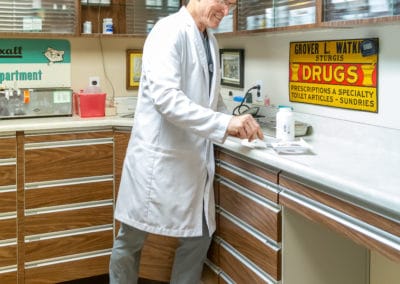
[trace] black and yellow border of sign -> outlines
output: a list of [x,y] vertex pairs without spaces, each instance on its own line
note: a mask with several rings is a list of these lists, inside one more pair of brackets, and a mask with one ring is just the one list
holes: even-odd
[[367,39],[353,39],[318,41],[290,42],[289,73],[289,101],[361,111],[378,113],[378,94],[377,90],[378,80],[378,46],[379,42],[378,38],[369,38]]

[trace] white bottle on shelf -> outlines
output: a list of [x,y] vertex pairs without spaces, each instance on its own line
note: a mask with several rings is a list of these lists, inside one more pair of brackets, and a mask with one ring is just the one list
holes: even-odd
[[276,115],[276,138],[281,140],[282,141],[293,141],[295,136],[295,123],[293,115],[292,108],[288,106],[279,106],[279,109]]
[[104,18],[103,21],[103,34],[113,34],[113,19],[111,18]]

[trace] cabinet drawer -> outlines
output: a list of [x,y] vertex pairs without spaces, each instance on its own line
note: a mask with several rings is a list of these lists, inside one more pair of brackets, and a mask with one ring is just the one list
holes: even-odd
[[94,232],[82,233],[74,235],[55,237],[44,239],[25,242],[25,262],[30,262],[45,259],[53,258],[82,253],[91,252],[99,250],[111,249],[113,244],[113,232],[112,227],[110,229],[98,232]]
[[[280,280],[281,275],[280,271],[281,253],[279,248],[268,245],[266,240],[262,240],[257,236],[246,230],[237,223],[235,224],[231,218],[223,212],[219,212],[218,216],[220,224],[219,236],[230,245],[260,268],[276,280]],[[220,262],[221,268],[223,264]],[[220,251],[220,257],[222,258]]]
[[43,234],[52,232],[76,229],[95,226],[105,225],[113,223],[113,205],[108,205],[77,209],[67,209],[62,211],[56,212],[43,213],[39,211],[39,213],[25,216],[25,235]]
[[234,185],[227,183],[222,180],[219,187],[219,197],[220,207],[242,220],[270,238],[277,242],[281,242],[281,212],[277,205],[275,207],[264,202],[262,200],[247,193],[245,189],[241,189]]
[[25,284],[46,284],[63,282],[76,279],[85,278],[98,275],[107,274],[109,270],[109,261],[110,257],[109,254],[89,257],[78,259],[65,260],[58,263],[46,263],[42,265],[34,267],[25,267]]
[[16,212],[17,205],[16,202],[16,190],[5,191],[1,191],[0,189],[0,213],[15,212]]
[[5,138],[0,138],[0,150],[1,148],[0,155],[0,159],[5,159],[16,158],[16,138],[14,137],[9,137]]
[[0,283],[5,284],[16,284],[17,282],[17,272],[15,268],[15,271],[7,272],[1,272],[0,270]]
[[[226,177],[239,184],[249,189],[274,202],[278,202],[278,192],[277,188],[279,170],[277,169],[265,166],[261,166],[232,155],[238,155],[236,154],[232,154],[222,151],[217,151],[217,163],[216,172],[218,175]],[[244,177],[244,175],[251,176],[251,178]],[[253,182],[256,180],[260,182]]]
[[25,190],[25,208],[28,209],[53,206],[64,205],[75,203],[79,203],[92,201],[109,200],[113,199],[113,180],[108,181],[92,182],[75,184],[54,186],[52,187],[34,188]]
[[94,176],[113,175],[113,143],[106,144],[92,144],[81,146],[71,146],[52,148],[27,149],[25,152],[25,182],[30,183],[46,181],[78,178]]
[[264,275],[253,265],[242,258],[236,253],[228,245],[220,244],[220,252],[221,262],[220,267],[224,273],[228,275],[230,279],[237,283],[252,283],[256,284],[260,283],[274,283],[275,281],[269,279]]
[[[17,245],[15,244],[9,244],[11,245],[0,246],[0,270],[1,268],[2,267],[16,265],[17,263]],[[0,281],[0,283],[4,283],[2,282]]]
[[0,182],[0,186],[15,186],[16,184],[16,165],[14,164],[6,165],[2,165],[0,162],[0,178],[1,176]]
[[0,219],[0,241],[3,240],[12,239],[16,239],[17,235],[16,231],[17,227],[17,223],[16,216],[14,217]]

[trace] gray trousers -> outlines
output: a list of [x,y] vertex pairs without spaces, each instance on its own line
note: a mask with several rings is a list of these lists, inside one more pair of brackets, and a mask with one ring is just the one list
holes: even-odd
[[[129,226],[122,223],[118,235],[115,240],[111,256],[109,270],[110,280],[110,284],[136,284],[138,279],[141,251],[148,233]],[[207,227],[203,217],[203,236],[199,237],[195,237],[179,238],[179,245],[176,250],[171,275],[170,284],[196,284],[200,283],[203,266],[211,240]]]

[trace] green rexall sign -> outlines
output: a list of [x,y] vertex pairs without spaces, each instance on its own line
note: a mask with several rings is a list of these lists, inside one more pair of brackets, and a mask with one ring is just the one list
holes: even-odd
[[70,44],[68,40],[58,39],[0,39],[0,64],[32,64],[37,63],[41,64],[46,63],[55,63],[60,64],[67,63],[71,63],[71,59]]

